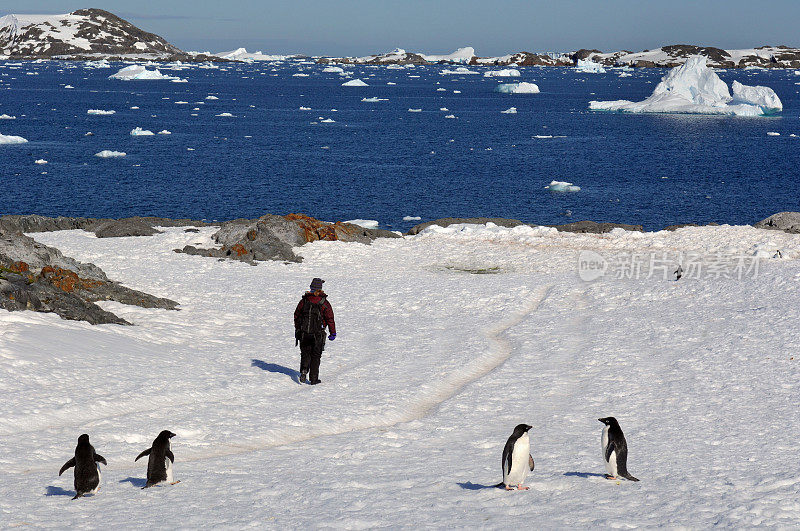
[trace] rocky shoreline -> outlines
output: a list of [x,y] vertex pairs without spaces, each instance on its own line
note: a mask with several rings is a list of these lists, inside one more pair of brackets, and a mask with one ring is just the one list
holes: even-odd
[[[95,302],[107,300],[148,308],[177,310],[180,303],[128,288],[108,278],[100,268],[63,255],[59,250],[39,243],[24,233],[47,232],[65,230],[83,230],[94,233],[98,238],[139,236],[144,237],[160,233],[157,227],[186,227],[187,232],[196,231],[195,227],[213,226],[218,228],[211,238],[219,247],[205,248],[187,246],[175,252],[227,260],[238,260],[255,265],[257,261],[275,260],[291,263],[303,260],[292,249],[317,240],[354,242],[369,244],[378,238],[401,238],[401,233],[379,229],[371,229],[344,222],[328,223],[302,214],[276,215],[268,214],[257,219],[241,219],[212,223],[196,220],[153,217],[136,217],[119,219],[72,217],[50,217],[35,215],[0,215],[0,308],[10,311],[28,310],[55,313],[64,319],[85,321],[94,324],[131,324],[118,316],[99,307]],[[442,218],[413,226],[405,235],[415,235],[433,225],[444,227],[455,224],[493,224],[504,227],[541,226],[513,219],[499,218]],[[547,225],[563,232],[603,234],[618,228],[630,231],[644,232],[641,225],[581,221],[562,225]],[[800,212],[780,212],[754,224],[755,228],[800,234]],[[674,230],[695,224],[667,226],[664,230]]]

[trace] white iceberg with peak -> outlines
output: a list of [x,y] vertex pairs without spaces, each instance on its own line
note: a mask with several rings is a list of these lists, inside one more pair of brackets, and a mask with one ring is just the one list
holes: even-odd
[[527,82],[522,82],[518,83],[506,83],[497,85],[495,92],[514,94],[531,94],[540,92],[539,88],[536,84]]
[[484,72],[484,77],[520,77],[521,74],[519,70],[511,68],[510,69],[492,70]]
[[475,55],[475,51],[473,47],[463,47],[450,54],[442,55],[418,54],[424,59],[429,62],[437,62],[441,61],[445,62],[462,63],[469,63]]
[[651,96],[640,102],[632,102],[627,100],[605,101],[591,101],[589,107],[593,110],[639,113],[668,113],[715,114],[745,116],[756,116],[776,113],[782,111],[782,104],[776,93],[770,87],[756,86],[746,86],[734,80],[732,97],[726,84],[706,63],[707,59],[703,56],[691,56],[683,65],[673,68],[656,87]]
[[590,60],[581,60],[579,59],[575,68],[575,72],[588,73],[606,73],[605,68],[601,64],[594,62]]
[[515,107],[509,107],[511,108],[501,111],[500,112],[504,114],[516,114],[517,112],[517,108]]
[[28,140],[20,136],[6,135],[0,134],[0,144],[20,144],[28,142]]
[[360,79],[353,79],[342,84],[341,86],[348,87],[364,87],[369,86],[368,84]]
[[142,127],[135,127],[130,133],[131,136],[151,136],[155,134],[152,131],[143,129]]
[[178,77],[165,75],[161,73],[158,69],[148,70],[145,66],[137,65],[132,65],[121,69],[116,73],[109,76],[109,79],[129,80],[175,80],[179,79]]

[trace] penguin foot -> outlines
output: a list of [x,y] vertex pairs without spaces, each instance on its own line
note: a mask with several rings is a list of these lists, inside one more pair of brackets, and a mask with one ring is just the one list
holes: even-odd
[[515,489],[511,486],[507,485],[505,485],[505,490],[508,491],[514,490]]
[[171,482],[170,485],[175,485],[181,482],[180,480],[176,480],[178,481]]
[[517,484],[517,490],[529,490],[530,487],[526,486],[522,486],[520,483],[518,486]]
[[617,478],[616,476],[612,476],[608,474],[605,474],[604,477],[609,480],[616,480]]

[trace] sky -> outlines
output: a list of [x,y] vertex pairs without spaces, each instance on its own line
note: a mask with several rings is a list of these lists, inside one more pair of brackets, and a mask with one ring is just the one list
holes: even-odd
[[594,0],[478,0],[291,0],[227,0],[92,0],[89,5],[59,0],[0,0],[0,16],[9,13],[64,13],[90,6],[105,9],[146,30],[160,35],[184,50],[220,52],[242,47],[267,53],[304,53],[312,55],[365,55],[401,47],[409,51],[446,54],[461,46],[473,46],[478,56],[492,56],[521,51],[572,51],[582,48],[641,51],[669,44],[693,44],[729,48],[749,48],[767,44],[800,46],[797,22],[800,18],[799,0]]

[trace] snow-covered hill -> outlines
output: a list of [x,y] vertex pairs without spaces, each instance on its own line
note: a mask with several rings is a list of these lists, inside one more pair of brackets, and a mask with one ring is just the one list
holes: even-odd
[[113,58],[173,59],[188,55],[158,35],[146,32],[111,13],[100,9],[82,9],[67,14],[49,15],[9,14],[0,18],[0,55],[28,59],[61,57],[66,58]]
[[[652,233],[571,234],[550,228],[453,226],[405,238],[377,240],[372,244],[318,241],[299,248],[303,263],[264,262],[256,266],[172,252],[187,244],[212,245],[213,226],[188,234],[181,226],[150,237],[100,238],[82,230],[33,234],[36,239],[80,260],[95,263],[124,285],[180,301],[179,312],[100,302],[136,326],[91,325],[33,312],[0,312],[0,468],[0,527],[71,528],[118,527],[209,528],[472,528],[741,527],[795,528],[800,517],[798,458],[800,371],[797,311],[800,306],[800,235],[743,227],[699,227]],[[298,385],[299,354],[294,345],[291,312],[313,276],[322,276],[335,311],[339,337],[325,347],[319,387]],[[501,453],[514,425],[528,422],[536,468],[526,482],[532,490],[508,492],[491,487],[501,480]],[[83,432],[108,461],[97,496],[73,501],[72,473],[57,474]],[[629,442],[628,468],[641,482],[604,480],[598,417],[617,416]],[[133,460],[163,428],[178,434],[172,441],[178,485],[142,490],[147,464]],[[602,280],[583,282],[577,271],[582,251],[608,258],[608,267]],[[747,267],[760,251],[769,251],[759,268],[736,275],[723,258],[740,256]],[[687,259],[685,277],[676,282],[669,277],[679,252]]]

